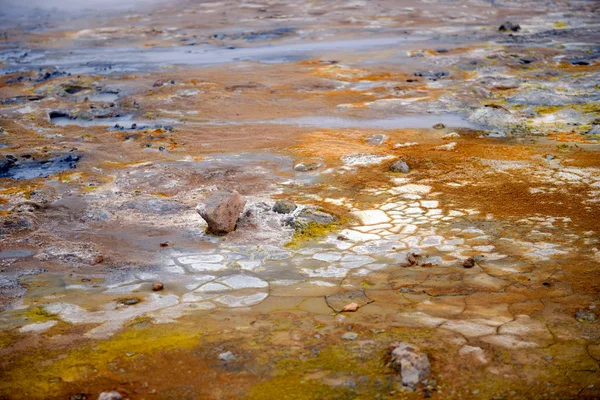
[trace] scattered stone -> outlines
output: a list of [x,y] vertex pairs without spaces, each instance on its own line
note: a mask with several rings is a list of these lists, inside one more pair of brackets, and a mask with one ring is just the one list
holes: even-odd
[[157,281],[152,284],[152,290],[155,291],[162,291],[164,288],[164,284],[161,282]]
[[169,246],[169,242],[161,242],[159,245],[159,246],[164,248]]
[[411,266],[417,264],[418,259],[419,255],[414,253],[408,253],[407,256],[407,262],[409,266]]
[[283,201],[280,200],[275,203],[272,209],[275,212],[281,214],[289,214],[293,212],[297,207],[297,205],[291,202]]
[[408,165],[405,161],[397,161],[392,164],[391,165],[389,169],[391,172],[395,172],[408,173],[410,169]]
[[357,339],[358,338],[358,334],[354,332],[346,332],[343,336],[342,334],[342,339],[345,340],[353,341]]
[[507,21],[498,28],[499,31],[504,32],[510,32],[508,31],[516,32],[520,30],[521,29],[520,25],[511,23],[512,22]]
[[327,213],[316,210],[315,208],[307,207],[300,212],[293,221],[294,229],[301,230],[310,224],[313,223],[324,225],[330,224],[336,221],[335,217]]
[[[363,290],[355,290],[336,294],[324,297],[328,306],[336,312],[355,311],[359,308],[374,301],[367,297]],[[356,309],[350,309],[354,307],[352,306],[356,306]]]
[[592,323],[596,322],[597,318],[596,314],[594,313],[581,310],[576,313],[575,316],[577,320],[577,321],[587,323]]
[[245,206],[246,202],[244,197],[234,190],[221,190],[213,193],[202,203],[197,206],[197,211],[200,215],[207,223],[210,232],[217,234],[223,234],[231,232],[235,229],[237,221]]
[[436,150],[448,151],[452,151],[453,150],[457,147],[457,143],[456,142],[453,142],[435,147]]
[[298,163],[293,169],[299,172],[306,172],[315,170],[321,167],[323,165],[320,163]]
[[78,393],[70,396],[70,400],[87,400],[87,395],[84,393]]
[[98,255],[94,258],[93,263],[93,264],[97,264],[102,263],[104,259],[102,255]]
[[233,361],[237,358],[236,357],[231,351],[226,351],[228,352],[220,353],[218,357],[219,359],[219,360],[227,362],[232,361]]
[[341,312],[353,312],[357,311],[359,307],[357,303],[350,303],[348,304],[342,308]]
[[122,400],[122,397],[120,393],[116,391],[113,391],[109,392],[103,392],[99,394],[98,400]]
[[442,136],[442,139],[447,140],[456,139],[460,138],[460,134],[459,134],[456,132],[453,132],[446,134]]
[[122,299],[118,300],[118,305],[125,306],[135,305],[136,304],[140,302],[141,301],[137,298],[125,298],[127,299]]
[[470,258],[465,259],[462,264],[464,268],[471,268],[475,266],[475,259],[472,257],[468,257]]
[[445,127],[446,126],[442,123],[437,123],[439,124],[436,124],[432,127],[435,129],[444,129]]
[[545,154],[545,159],[550,161],[555,159],[556,157],[554,155],[548,154],[546,156]]
[[365,137],[366,142],[371,145],[380,145],[384,143],[387,139],[388,138],[386,135],[382,134],[375,134],[373,135],[369,135]]
[[391,367],[401,374],[402,381],[403,385],[414,389],[418,383],[426,379],[430,376],[430,364],[427,355],[421,352],[418,347],[407,343],[402,342],[391,345]]
[[160,87],[164,85],[164,81],[160,80],[158,80],[154,82],[153,87]]

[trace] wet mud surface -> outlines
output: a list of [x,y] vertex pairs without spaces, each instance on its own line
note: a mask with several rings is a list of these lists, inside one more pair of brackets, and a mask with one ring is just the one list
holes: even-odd
[[[600,277],[600,95],[600,8],[592,1],[471,1],[283,2],[153,2],[140,6],[61,6],[33,11],[24,4],[10,4],[0,15],[0,399],[92,399],[114,390],[129,399],[592,399],[600,397]],[[212,235],[195,207],[220,187],[236,190],[247,200],[235,231],[225,235]],[[417,347],[428,357],[431,374],[416,385],[403,384],[406,375],[393,368],[391,345],[402,341]]]

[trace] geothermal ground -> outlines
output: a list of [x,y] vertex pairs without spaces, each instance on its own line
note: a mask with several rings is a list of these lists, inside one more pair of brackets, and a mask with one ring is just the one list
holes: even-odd
[[[113,2],[39,2],[6,0],[0,12],[0,399],[522,399],[600,399],[600,3],[593,1],[428,0],[326,1],[158,1],[136,5]],[[247,201],[233,233],[214,235],[195,208],[220,190],[236,190]]]

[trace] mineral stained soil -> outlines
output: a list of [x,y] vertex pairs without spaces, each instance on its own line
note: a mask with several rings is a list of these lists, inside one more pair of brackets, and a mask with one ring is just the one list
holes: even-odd
[[[600,4],[595,1],[495,0],[259,1],[45,2],[5,0],[0,9],[0,399],[97,399],[102,391],[132,399],[600,399]],[[225,236],[211,235],[194,207],[217,188],[236,189],[248,202],[235,231]],[[403,386],[401,373],[390,367],[389,346],[396,341],[416,346],[429,358],[431,375],[414,386]],[[312,208],[334,216],[334,222],[293,227],[295,215]],[[272,212],[273,204],[280,200],[298,205],[291,215]],[[162,282],[164,290],[152,291],[154,282]],[[355,312],[338,312],[350,303]]]

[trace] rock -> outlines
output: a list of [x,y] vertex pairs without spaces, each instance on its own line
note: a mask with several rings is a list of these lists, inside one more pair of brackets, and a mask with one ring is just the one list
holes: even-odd
[[227,362],[229,361],[233,361],[237,358],[236,357],[231,351],[226,351],[228,352],[220,353],[218,357],[219,359],[219,360]]
[[391,172],[397,172],[408,173],[410,169],[407,163],[403,161],[400,160],[393,163],[389,168]]
[[475,259],[472,257],[468,257],[470,258],[465,259],[462,264],[464,268],[471,268],[475,266]]
[[140,300],[136,298],[125,298],[127,299],[122,299],[118,300],[118,305],[123,306],[128,306],[137,304]]
[[403,385],[413,388],[421,381],[428,378],[430,375],[430,364],[427,355],[421,352],[417,346],[402,342],[402,343],[392,345],[393,349],[391,353],[391,365],[394,370],[398,371],[401,375]]
[[152,284],[152,290],[155,291],[162,291],[164,288],[164,284],[161,282],[157,281]]
[[98,400],[120,400],[123,398],[122,397],[119,392],[115,391],[110,391],[112,392],[103,392],[99,394]]
[[440,123],[436,124],[432,127],[435,129],[441,129],[445,128],[445,125],[443,123]]
[[323,165],[320,163],[298,163],[294,168],[294,170],[301,172],[306,172],[315,170],[321,167]]
[[434,148],[437,150],[447,151],[451,151],[453,150],[457,147],[457,143],[455,142],[450,142],[450,143],[443,145],[441,145]]
[[308,225],[312,223],[323,225],[330,224],[336,221],[336,218],[333,216],[324,212],[319,211],[313,208],[304,208],[296,217],[293,222],[294,228],[298,230],[302,230]]
[[576,318],[578,322],[592,323],[596,322],[597,318],[596,314],[582,310],[578,311],[575,315]]
[[220,234],[232,232],[235,229],[237,221],[245,206],[246,202],[244,197],[234,190],[221,190],[213,193],[202,203],[197,206],[197,211],[200,215],[207,223],[210,232]]
[[293,212],[297,207],[297,205],[291,202],[281,201],[277,201],[274,205],[272,209],[275,212],[281,214],[289,214]]
[[[332,295],[326,296],[325,300],[328,306],[336,312],[352,311],[356,311],[356,309],[374,301],[365,295],[364,290],[352,290],[354,291],[349,291]],[[353,306],[353,304],[357,308],[352,310]],[[346,309],[348,307],[351,309]]]
[[555,159],[556,158],[555,156],[550,154],[546,154],[545,157],[545,159],[550,161]]
[[456,139],[460,138],[460,134],[459,134],[456,132],[453,132],[446,134],[442,136],[442,139],[447,140]]
[[101,255],[97,255],[94,259],[92,263],[93,264],[98,264],[103,262],[104,260],[103,256],[100,254]]
[[365,137],[366,142],[371,145],[380,145],[382,144],[386,141],[388,137],[386,135],[382,134],[373,134],[375,135],[370,135]]
[[341,312],[353,312],[357,311],[359,307],[357,303],[349,303],[342,308]]
[[85,393],[78,393],[70,396],[70,400],[87,400],[87,397]]
[[163,86],[164,82],[165,81],[159,80],[158,80],[154,82],[153,87],[159,87]]
[[162,242],[158,245],[163,248],[164,248],[169,246],[169,242]]
[[498,28],[499,31],[504,32],[510,32],[508,31],[516,32],[520,30],[521,29],[520,25],[511,23],[512,22],[507,21]]
[[353,341],[357,339],[358,338],[358,334],[354,332],[346,332],[343,336],[342,334],[342,339],[345,340]]

